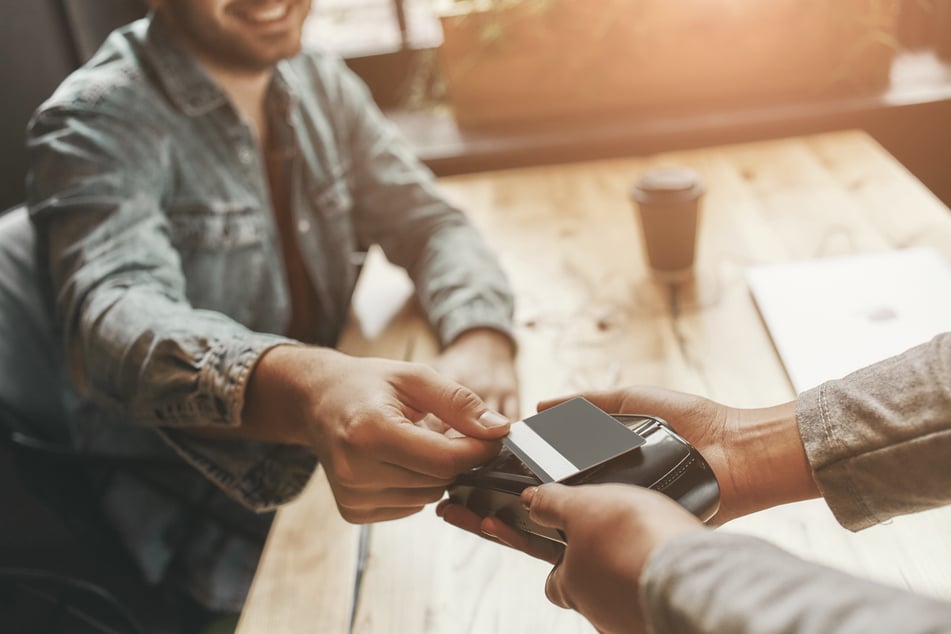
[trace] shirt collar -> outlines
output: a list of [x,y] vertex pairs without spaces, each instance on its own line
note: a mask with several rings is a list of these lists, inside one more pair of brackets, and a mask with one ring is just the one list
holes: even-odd
[[[201,116],[229,102],[227,95],[209,76],[154,10],[149,13],[144,49],[160,81],[173,103],[188,116]],[[288,81],[286,75],[293,72],[286,60],[277,65],[269,90],[276,92],[282,107],[291,110],[299,100],[292,81]]]
[[283,60],[277,64],[274,75],[269,88],[272,97],[276,98],[278,106],[285,115],[290,112],[294,111],[299,101],[298,88],[299,82],[293,80],[293,69],[288,60]]
[[158,79],[174,104],[188,116],[200,116],[228,102],[227,96],[207,74],[155,11],[151,11],[147,19],[148,23],[145,39],[144,51],[155,71]]

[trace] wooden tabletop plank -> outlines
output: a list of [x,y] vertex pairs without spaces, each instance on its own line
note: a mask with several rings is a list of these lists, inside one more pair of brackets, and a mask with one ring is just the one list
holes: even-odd
[[319,469],[300,497],[278,511],[236,631],[241,634],[253,634],[301,632],[347,632],[351,618],[358,546],[358,528],[343,521],[337,510],[323,471]]

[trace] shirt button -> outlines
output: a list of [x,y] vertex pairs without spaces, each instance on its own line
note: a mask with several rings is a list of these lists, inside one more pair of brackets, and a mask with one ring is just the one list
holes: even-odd
[[253,159],[253,151],[249,148],[243,145],[238,151],[238,158],[240,162],[247,165],[251,163]]
[[310,223],[307,219],[302,219],[298,221],[297,226],[299,233],[303,234],[308,232],[310,228]]

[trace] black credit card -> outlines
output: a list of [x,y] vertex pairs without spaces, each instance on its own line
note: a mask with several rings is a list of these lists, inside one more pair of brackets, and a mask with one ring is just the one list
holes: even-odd
[[512,424],[510,432],[501,442],[511,451],[543,482],[557,482],[598,465],[638,447],[646,440],[588,401],[579,397]]

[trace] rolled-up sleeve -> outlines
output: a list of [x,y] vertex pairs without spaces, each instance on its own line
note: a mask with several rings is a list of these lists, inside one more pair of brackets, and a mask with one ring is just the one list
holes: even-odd
[[[221,313],[195,309],[186,298],[186,282],[177,250],[171,242],[168,220],[161,207],[167,179],[175,177],[168,164],[167,140],[142,117],[132,123],[124,112],[106,102],[94,108],[52,106],[41,110],[31,123],[29,138],[33,169],[29,185],[29,207],[39,235],[41,256],[48,268],[56,314],[71,376],[79,393],[119,420],[160,429],[170,443],[206,475],[250,507],[267,508],[294,495],[307,480],[301,474],[313,468],[316,459],[302,448],[248,443],[201,440],[168,430],[204,427],[232,428],[240,425],[247,381],[260,356],[272,347],[289,341],[281,337],[253,332]],[[287,459],[295,464],[290,479],[277,477],[275,463]]]
[[394,124],[386,119],[373,102],[365,86],[336,60],[320,59],[318,72],[323,75],[332,99],[340,105],[337,124],[352,157],[357,230],[362,242],[379,244],[390,261],[406,269],[413,280],[420,303],[444,346],[466,330],[477,327],[489,327],[512,337],[513,296],[508,280],[492,250],[464,213],[449,203],[440,191],[430,170],[419,161]]
[[797,421],[814,477],[826,501],[840,523],[853,530],[858,530],[899,515],[951,504],[951,334],[943,334],[904,353],[803,393],[797,401]]

